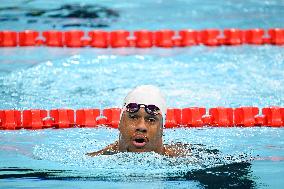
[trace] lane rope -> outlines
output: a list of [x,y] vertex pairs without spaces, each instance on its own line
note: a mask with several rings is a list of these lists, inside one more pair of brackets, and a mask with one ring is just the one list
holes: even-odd
[[[257,107],[238,107],[236,108],[220,107],[209,108],[206,112],[206,108],[202,107],[174,108],[168,108],[166,119],[165,128],[176,128],[185,127],[189,128],[194,127],[202,127],[206,126],[217,127],[253,127],[257,126],[264,127],[262,126],[271,127],[284,127],[284,107],[272,106],[262,108],[260,114],[260,109]],[[45,110],[39,109],[21,110],[0,110],[0,129],[5,130],[30,129],[61,128],[88,127],[95,128],[101,125],[113,128],[118,128],[121,109],[119,108],[108,108],[103,110],[97,109],[80,109],[76,110],[70,109],[61,109]]]
[[114,48],[128,47],[143,48],[160,47],[162,48],[187,47],[199,45],[212,46],[219,46],[226,45],[231,46],[247,44],[250,45],[284,45],[284,28],[273,28],[265,30],[260,28],[246,29],[247,30],[232,28],[222,30],[216,29],[193,30],[187,29],[177,31],[168,29],[152,31],[148,30],[139,30],[135,31],[119,30],[112,31],[96,30],[89,31],[75,30],[64,31],[52,30],[44,31],[26,30],[17,32],[15,31],[0,31],[0,47],[24,47],[29,46],[68,47]]

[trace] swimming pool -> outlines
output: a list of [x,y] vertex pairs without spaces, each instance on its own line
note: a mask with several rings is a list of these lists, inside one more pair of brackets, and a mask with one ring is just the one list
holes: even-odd
[[[233,47],[197,47],[166,49],[159,48],[145,49],[93,49],[32,47],[18,48],[0,48],[0,84],[1,88],[0,109],[15,109],[92,108],[120,107],[124,97],[133,87],[143,84],[155,84],[167,95],[168,107],[181,107],[202,106],[208,108],[219,106],[231,107],[248,106],[266,107],[272,105],[283,106],[284,92],[283,46],[251,46],[245,45]],[[218,188],[222,187],[263,188],[281,188],[284,169],[283,161],[278,161],[284,154],[284,130],[280,128],[259,127],[245,128],[216,128],[166,129],[164,142],[180,142],[194,144],[194,155],[200,159],[196,164],[190,159],[179,158],[175,159],[165,158],[153,153],[139,154],[121,154],[92,158],[86,157],[84,153],[97,150],[114,141],[118,135],[118,130],[102,127],[97,129],[80,128],[53,130],[48,129],[35,131],[24,130],[14,131],[0,131],[1,148],[0,153],[0,185],[4,188],[46,188],[51,187],[74,188],[131,188],[135,187],[156,188]],[[122,2],[116,5],[111,1],[106,1],[100,5],[116,10],[120,16],[106,17],[107,26],[103,29],[109,30],[120,29],[134,30],[143,28],[154,29],[168,28],[173,29],[191,28],[198,29],[214,27],[222,29],[228,27],[247,28],[260,27],[264,28],[275,27],[283,27],[283,1],[237,3],[233,1],[200,4],[192,1],[163,2],[165,1]],[[77,20],[62,24],[56,22],[61,18],[52,19],[44,16],[33,22],[18,9],[18,12],[10,11],[14,15],[19,14],[24,19],[12,21],[4,21],[0,28],[18,30],[31,29],[46,30],[53,23],[56,29],[68,29],[77,28],[89,30],[89,25],[75,26],[73,22],[82,22]],[[68,1],[47,3],[43,1],[32,1],[21,6],[24,12],[35,7],[49,6],[55,9]],[[250,161],[251,157],[264,160]],[[87,5],[92,1],[85,1]]]

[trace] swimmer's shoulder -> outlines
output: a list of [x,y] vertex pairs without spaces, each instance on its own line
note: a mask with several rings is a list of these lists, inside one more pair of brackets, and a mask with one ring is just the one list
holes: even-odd
[[86,155],[90,156],[105,155],[112,155],[118,153],[118,141],[117,141],[114,143],[109,145],[103,149],[95,152],[87,153]]
[[164,147],[164,155],[171,157],[181,157],[190,156],[191,154],[190,146],[191,146],[190,144],[176,143],[172,144],[165,144]]

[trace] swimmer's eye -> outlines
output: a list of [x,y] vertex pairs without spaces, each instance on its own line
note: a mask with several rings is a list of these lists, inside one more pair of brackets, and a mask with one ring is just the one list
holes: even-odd
[[131,119],[138,119],[138,116],[135,114],[131,114],[131,113],[127,116]]
[[147,117],[147,121],[151,123],[155,123],[157,120],[157,119],[153,117],[149,117],[148,119]]

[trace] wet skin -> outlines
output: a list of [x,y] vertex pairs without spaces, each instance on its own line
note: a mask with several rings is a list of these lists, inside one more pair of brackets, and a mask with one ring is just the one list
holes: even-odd
[[90,156],[103,155],[109,155],[121,152],[154,152],[159,154],[173,157],[180,156],[184,156],[189,154],[189,150],[181,146],[183,145],[169,145],[163,144],[163,119],[161,114],[156,115],[152,115],[147,113],[144,108],[140,108],[139,112],[132,113],[124,111],[119,124],[119,129],[120,133],[119,136],[119,140],[112,144],[97,152],[88,153],[86,154]]

